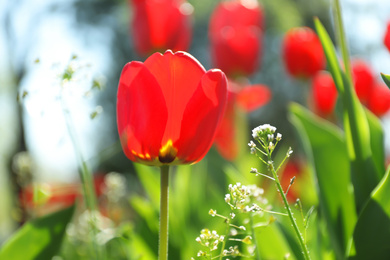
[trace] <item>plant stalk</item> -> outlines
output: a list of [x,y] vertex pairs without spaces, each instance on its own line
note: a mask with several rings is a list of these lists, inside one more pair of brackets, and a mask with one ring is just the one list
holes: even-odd
[[168,260],[168,224],[169,212],[168,214],[169,209],[168,204],[169,206],[169,166],[164,165],[160,167],[161,173],[161,177],[160,175],[161,180],[160,201],[160,221],[159,244],[159,260]]
[[[308,249],[305,242],[301,232],[300,231],[292,212],[287,200],[286,196],[281,185],[273,164],[274,163],[270,163],[269,166],[275,180],[276,185],[279,192],[282,198],[284,204],[287,211],[288,216],[290,219],[291,223],[300,243],[303,255],[306,260],[311,260]],[[272,162],[271,154],[269,152],[268,155],[268,162]]]

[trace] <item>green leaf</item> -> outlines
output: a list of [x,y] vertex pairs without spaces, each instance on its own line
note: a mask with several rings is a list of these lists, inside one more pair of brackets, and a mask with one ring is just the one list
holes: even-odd
[[25,260],[36,259],[51,259],[58,251],[61,245],[64,234],[68,223],[71,219],[75,208],[73,206],[64,210],[27,222],[7,241],[5,243],[0,250],[0,259],[21,259]]
[[389,259],[390,253],[390,198],[390,167],[386,174],[371,195],[371,198],[363,209],[359,217],[354,231],[353,238],[354,245],[350,253],[350,259],[358,260],[369,259],[384,260]]
[[349,158],[351,162],[352,180],[354,186],[356,206],[360,211],[369,197],[371,192],[381,179],[382,173],[378,172],[372,157],[370,129],[369,124],[362,105],[358,99],[353,87],[352,83],[347,75],[343,72],[339,64],[334,46],[328,34],[318,18],[315,18],[315,26],[326,56],[331,73],[340,95],[343,105],[343,122],[345,134],[346,144],[348,151]]
[[373,156],[372,157],[378,174],[379,173],[380,174],[380,178],[384,178],[383,177],[385,173],[385,163],[384,138],[384,134],[382,126],[380,120],[372,113],[368,110],[367,109],[365,110],[370,130],[370,140],[371,148]]
[[315,27],[318,35],[320,39],[327,61],[329,68],[337,88],[340,95],[344,92],[344,84],[342,76],[341,70],[335,48],[326,30],[318,18],[316,17],[314,20]]
[[137,175],[141,183],[147,194],[151,200],[154,206],[157,211],[159,209],[160,201],[160,177],[159,168],[143,165],[135,162],[134,166],[136,170]]
[[333,248],[338,258],[343,258],[356,221],[355,205],[350,182],[350,165],[344,139],[341,130],[328,122],[316,116],[298,104],[292,104],[290,107],[290,118],[297,130],[303,143],[306,154],[314,170],[318,185],[317,189],[320,203],[320,211],[326,220]]
[[381,76],[383,80],[390,89],[390,75],[388,74],[381,73]]

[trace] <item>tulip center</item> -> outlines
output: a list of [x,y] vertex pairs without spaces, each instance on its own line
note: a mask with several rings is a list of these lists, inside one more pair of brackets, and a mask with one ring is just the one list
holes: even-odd
[[165,145],[159,150],[159,161],[162,163],[170,163],[174,161],[176,157],[177,153],[177,149],[173,146],[173,143],[171,139],[169,139]]

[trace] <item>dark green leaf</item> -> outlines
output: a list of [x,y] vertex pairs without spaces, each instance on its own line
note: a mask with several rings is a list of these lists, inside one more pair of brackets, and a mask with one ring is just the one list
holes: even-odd
[[64,234],[68,223],[71,219],[75,208],[73,206],[64,210],[27,222],[7,241],[5,243],[0,250],[0,259],[19,259],[28,260],[37,259],[35,260],[44,259],[51,259],[58,251],[61,245]]
[[388,169],[386,174],[371,195],[370,199],[362,211],[359,217],[354,231],[353,238],[354,245],[351,250],[349,259],[360,260],[370,259],[383,260],[389,259],[390,255],[390,196],[390,169]]
[[390,75],[388,74],[381,73],[381,76],[383,80],[390,89]]

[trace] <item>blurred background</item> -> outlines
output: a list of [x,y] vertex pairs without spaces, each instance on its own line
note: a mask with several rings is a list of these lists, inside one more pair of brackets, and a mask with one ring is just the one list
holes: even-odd
[[[123,0],[0,0],[0,214],[0,243],[6,239],[28,216],[18,200],[21,191],[33,183],[59,184],[64,185],[78,182],[78,160],[69,133],[67,119],[73,125],[77,142],[82,155],[95,175],[118,172],[127,179],[127,191],[139,189],[133,166],[122,153],[116,130],[116,93],[120,73],[125,63],[134,60],[144,61],[144,57],[138,56],[134,49],[130,24],[133,16],[132,5]],[[287,119],[287,106],[292,101],[307,105],[310,82],[292,78],[286,73],[281,56],[281,45],[284,34],[292,27],[301,26],[313,27],[313,16],[318,16],[333,37],[331,1],[325,0],[310,1],[304,0],[261,0],[261,4],[264,11],[265,23],[262,52],[259,69],[249,79],[252,84],[265,84],[272,92],[272,99],[268,104],[249,114],[249,129],[261,124],[268,123],[277,127],[279,132],[283,134],[285,146],[293,146],[299,156],[300,148],[291,125]],[[383,44],[386,25],[390,18],[390,2],[386,0],[342,0],[343,15],[351,56],[363,59],[370,65],[376,78],[380,79],[380,72],[390,74],[390,54]],[[202,63],[206,69],[214,68],[210,56],[210,44],[207,36],[210,16],[218,1],[214,0],[187,0],[193,7],[193,37],[188,51]],[[390,154],[390,113],[381,118],[386,134],[386,152]],[[63,88],[63,75],[69,69],[72,74],[72,82]],[[208,155],[213,161],[226,163],[213,149]],[[250,138],[250,130],[245,138]]]

